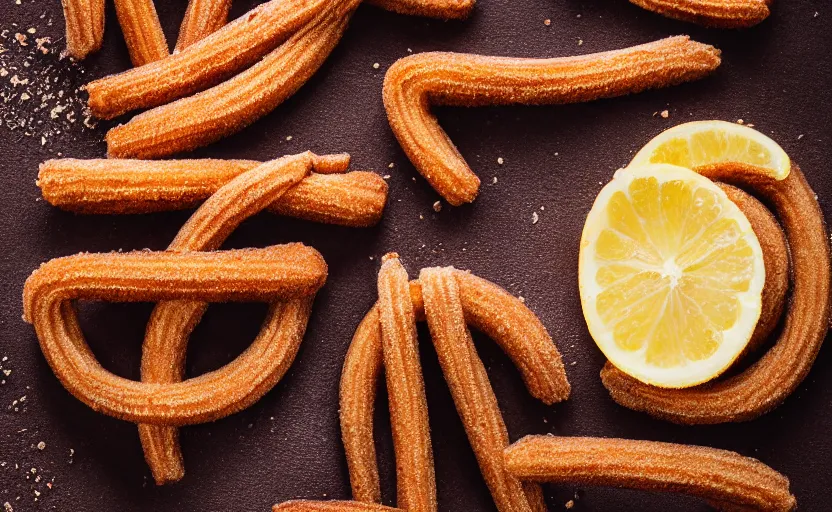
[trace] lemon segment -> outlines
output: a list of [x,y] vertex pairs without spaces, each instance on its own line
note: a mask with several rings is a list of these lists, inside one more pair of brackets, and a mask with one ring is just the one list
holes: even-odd
[[691,122],[679,125],[662,132],[641,149],[632,160],[629,166],[638,166],[648,164],[667,163],[691,169],[707,165],[730,162],[739,163],[767,169],[772,177],[781,181],[788,176],[791,166],[790,158],[779,145],[764,134],[746,126],[719,120]]
[[579,284],[582,308],[591,336],[610,361],[624,372],[645,383],[662,387],[688,387],[711,380],[727,369],[741,353],[750,339],[760,315],[765,272],[761,247],[746,217],[718,186],[706,178],[686,168],[665,164],[651,164],[620,171],[600,192],[587,218],[582,235],[579,260]]

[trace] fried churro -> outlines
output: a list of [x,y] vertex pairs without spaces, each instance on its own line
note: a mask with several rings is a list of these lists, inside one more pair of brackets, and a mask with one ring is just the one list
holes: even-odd
[[[340,0],[328,7],[280,46],[256,64],[231,79],[200,93],[142,113],[125,124],[111,129],[106,136],[109,157],[121,158],[158,158],[206,145],[240,130],[271,111],[293,94],[316,72],[340,39],[359,0]],[[227,31],[229,25],[216,35]],[[201,41],[191,48],[202,45]],[[178,55],[185,55],[190,49]],[[213,36],[202,41],[209,41]]]
[[299,500],[294,500],[274,505],[271,512],[379,512],[399,512],[402,510],[372,503],[365,503],[354,501],[321,501]]
[[382,349],[389,400],[389,406],[396,461],[398,506],[409,511],[433,511],[437,510],[434,465],[426,400],[419,356],[415,317],[412,304],[407,273],[395,254],[387,254],[384,258],[378,277],[379,303],[378,307]]
[[[41,165],[38,182],[46,202],[65,210],[82,213],[111,214],[141,213],[191,208],[208,198],[229,181],[261,164],[255,161],[241,160],[177,160],[151,161],[108,159],[91,160],[62,159],[48,161]],[[315,170],[273,202],[270,208],[274,213],[315,221],[355,227],[374,226],[380,219],[386,203],[388,187],[386,182],[375,173],[358,171],[341,174],[330,174],[345,171],[349,162],[349,155],[332,155],[328,157],[315,157]]]
[[[456,282],[462,315],[466,323],[491,336],[510,357],[521,372],[527,387],[534,396],[549,404],[568,398],[569,389],[560,355],[542,324],[524,304],[494,284],[465,272],[450,268],[430,271],[452,276]],[[342,374],[340,393],[341,427],[354,499],[364,502],[379,502],[381,494],[373,437],[373,412],[378,380],[383,364],[379,307],[377,303],[366,316],[357,329],[346,357]],[[495,499],[502,503],[523,503],[509,483],[510,497],[502,489],[497,466],[486,461],[489,485],[495,485]],[[408,292],[416,320],[423,320],[425,316],[425,302],[420,281],[411,281]],[[486,414],[489,431],[485,437],[496,443],[501,434],[502,419],[497,417],[499,410],[493,407],[486,410],[478,410],[476,414]],[[477,386],[482,387],[482,395],[471,398],[493,406],[486,374],[476,372]],[[540,504],[539,489],[533,485],[523,485],[528,502],[534,509]],[[463,378],[454,380],[455,394],[473,385],[471,380]],[[460,405],[461,415],[470,419],[471,409],[466,401]],[[475,450],[484,455],[488,447],[472,438],[472,444],[477,443]],[[450,315],[434,302],[434,315]],[[446,349],[448,333],[440,332],[440,345]],[[479,360],[474,351],[465,356],[468,361]],[[445,362],[455,367],[453,362]]]
[[100,118],[111,119],[132,110],[156,106],[210,87],[227,78],[235,72],[253,64],[305,23],[313,18],[328,2],[321,0],[272,0],[258,6],[211,35],[164,59],[115,75],[91,82],[86,87],[89,97],[89,106],[93,114]]
[[616,402],[632,409],[646,412],[653,416],[681,424],[707,424],[751,420],[773,409],[785,400],[807,375],[816,357],[828,329],[830,298],[830,253],[825,222],[814,192],[797,166],[793,165],[788,177],[779,181],[770,177],[765,170],[741,164],[720,164],[696,169],[709,178],[752,190],[774,208],[786,234],[792,262],[792,298],[786,309],[784,326],[773,347],[748,369],[729,378],[686,389],[661,389],[640,383],[609,364],[601,371],[602,381]]
[[431,104],[467,106],[522,104],[560,104],[581,102],[639,92],[646,89],[663,87],[704,77],[714,71],[720,64],[720,52],[714,47],[692,41],[687,36],[678,36],[624,49],[582,56],[548,59],[524,59],[437,52],[422,53],[400,59],[386,73],[383,90],[383,98],[392,130],[409,159],[435,190],[453,206],[473,201],[479,189],[479,181],[429,110]]
[[105,18],[105,0],[62,0],[62,5],[65,21],[66,31],[67,54],[78,60],[82,60],[88,55],[99,50],[103,42]]
[[190,0],[183,19],[174,52],[181,51],[218,30],[227,23],[229,11],[231,6],[231,0]]
[[133,65],[138,67],[156,61],[163,59],[168,56],[169,52],[166,39],[164,34],[154,5],[152,0],[115,0],[116,11]]
[[[236,177],[217,191],[200,207],[183,227],[169,247],[168,251],[215,251],[239,224],[272,203],[311,172],[318,157],[308,152],[265,163]],[[191,301],[168,301],[157,304],[149,320],[142,352],[142,382],[167,384],[181,381],[184,375],[188,338],[207,308],[208,303]],[[185,474],[176,428],[168,426],[139,425],[139,432],[146,459],[157,484],[163,484],[181,479]],[[276,384],[291,364],[299,348],[301,337],[295,337],[275,357],[272,385]],[[319,159],[325,161],[331,156]]]
[[392,12],[403,14],[437,18],[444,19],[464,19],[469,15],[475,4],[475,0],[368,0],[370,4]]
[[499,511],[521,511],[546,510],[541,490],[535,486],[529,488],[505,470],[502,452],[509,444],[508,433],[484,366],[476,352],[463,312],[460,288],[452,268],[428,268],[421,271],[419,278],[422,288],[426,318],[442,370],[480,467],[484,479]]
[[725,510],[753,510],[787,512],[797,507],[795,497],[789,493],[789,479],[759,461],[730,451],[705,447],[659,442],[603,438],[539,436],[527,436],[505,450],[505,467],[519,478],[533,481],[620,487],[643,490],[681,493],[705,499],[718,508]]
[[[326,264],[318,252],[299,243],[260,249],[232,250],[209,253],[143,252],[76,255],[52,260],[44,264],[30,276],[24,287],[24,318],[33,324],[48,363],[67,390],[94,410],[126,421],[176,426],[212,421],[243,409],[255,402],[273,385],[276,371],[280,370],[281,352],[303,334],[311,306],[311,297],[326,279]],[[71,301],[77,299],[119,301],[191,300],[198,301],[287,301],[273,305],[261,332],[251,346],[235,360],[217,371],[173,384],[140,383],[119,377],[105,370],[95,359],[84,339]]]
[[769,16],[771,0],[630,0],[633,4],[668,17],[696,23],[707,26],[721,28],[741,28],[753,26],[763,21]]

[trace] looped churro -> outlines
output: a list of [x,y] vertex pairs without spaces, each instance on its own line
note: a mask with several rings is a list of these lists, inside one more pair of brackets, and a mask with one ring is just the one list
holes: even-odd
[[453,206],[473,201],[477,194],[480,183],[429,109],[430,104],[469,106],[520,104],[565,104],[624,95],[701,78],[713,72],[720,65],[720,52],[714,47],[692,41],[685,35],[620,50],[582,56],[548,59],[524,59],[435,52],[418,54],[400,59],[387,72],[384,83],[383,96],[391,128],[409,159],[435,190]]
[[697,170],[712,179],[751,189],[773,207],[784,229],[790,250],[792,266],[792,298],[787,306],[784,326],[774,346],[753,365],[741,373],[726,379],[687,389],[662,389],[640,383],[609,364],[601,371],[602,381],[616,402],[632,409],[646,412],[655,417],[682,424],[707,424],[751,420],[773,409],[785,400],[807,375],[816,357],[828,329],[830,314],[830,250],[824,218],[814,193],[797,166],[793,165],[790,173],[782,182],[769,177],[764,170],[738,164],[721,164]]
[[[468,340],[467,330],[458,319],[461,313],[465,322],[491,336],[515,362],[532,394],[548,404],[566,399],[570,391],[560,355],[542,324],[520,301],[495,285],[468,273],[449,269],[425,269],[430,288],[428,299],[424,300],[420,281],[411,281],[408,300],[417,319],[424,318],[426,311],[434,319],[431,329],[438,341],[437,348],[443,368],[486,479],[501,510],[536,508],[540,501],[539,491],[533,486],[523,486],[522,490],[500,469],[501,463],[494,461],[493,445],[505,446],[504,425],[485,374],[478,369],[483,365],[469,344],[458,345],[459,338]],[[388,380],[399,378],[397,371],[386,366],[386,357],[382,357],[382,326],[377,303],[358,326],[345,361],[340,388],[341,427],[354,499],[364,502],[380,502],[380,488],[373,437],[373,411],[377,382],[383,363]],[[478,416],[487,428],[481,432],[473,422]],[[398,304],[406,304],[403,290],[399,285]],[[408,380],[422,380],[409,369]],[[395,407],[391,400],[391,414]]]
[[115,0],[116,11],[133,65],[139,66],[168,57],[169,51],[166,40],[154,5],[152,0]]
[[[47,161],[41,165],[38,182],[46,201],[65,210],[81,213],[110,214],[142,213],[191,208],[208,198],[228,182],[258,166],[261,162],[242,160],[176,160],[152,161],[107,159],[93,160],[60,159]],[[334,155],[327,157],[315,157],[315,171],[290,188],[268,207],[274,212],[307,220],[356,227],[374,226],[380,219],[387,199],[388,184],[376,173],[359,171],[342,174],[329,174],[345,171],[349,162],[348,155]],[[337,157],[342,160],[328,163],[323,158],[333,159]]]
[[75,59],[82,60],[89,54],[99,50],[103,42],[105,19],[105,0],[62,0],[62,4],[66,28],[67,54]]
[[633,4],[668,17],[692,22],[711,27],[726,28],[741,28],[753,26],[766,19],[770,13],[769,7],[773,0],[630,0]]
[[705,499],[720,510],[754,510],[778,512],[789,512],[796,507],[796,499],[789,491],[789,482],[787,478],[759,461],[733,452],[713,448],[658,442],[602,438],[539,436],[527,436],[505,450],[505,463],[508,470],[521,479],[544,482],[622,487],[643,490],[677,492]]

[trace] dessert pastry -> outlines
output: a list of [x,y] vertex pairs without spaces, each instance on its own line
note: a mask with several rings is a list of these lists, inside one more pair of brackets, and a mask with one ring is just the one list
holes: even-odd
[[190,0],[183,19],[174,52],[178,52],[214,33],[226,24],[232,0]]
[[154,5],[152,0],[115,0],[116,13],[134,66],[142,66],[148,63],[163,59],[168,56],[169,52],[166,39],[164,34]]
[[755,25],[767,18],[771,12],[769,7],[773,0],[630,0],[633,4],[668,17],[692,22],[711,27],[726,28],[743,28]]
[[61,0],[65,19],[66,33],[67,55],[79,60],[83,59],[89,54],[99,50],[103,42],[105,16],[105,0]]

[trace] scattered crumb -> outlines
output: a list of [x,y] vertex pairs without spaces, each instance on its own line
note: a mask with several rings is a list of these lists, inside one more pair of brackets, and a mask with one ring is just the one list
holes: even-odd
[[294,137],[290,135],[288,136],[287,136],[285,140],[287,141],[291,141],[293,138]]
[[498,183],[498,179],[495,175],[492,180],[492,184],[496,184]]
[[19,33],[16,33],[14,37],[21,46],[28,46],[27,40],[27,36],[23,34]]
[[436,201],[433,205],[433,210],[438,213],[439,212],[441,211],[442,207],[442,205],[440,201]]
[[377,62],[373,64],[373,68],[375,69],[379,69],[380,68],[380,64]]
[[9,502],[5,502],[4,505],[4,512],[13,512],[13,510],[14,510],[12,506]]
[[737,120],[737,124],[743,125],[744,124],[744,120],[740,118],[740,119]]
[[424,220],[424,215],[422,214],[420,214],[419,217],[420,220]]
[[669,116],[669,111],[667,110],[662,110],[660,114],[661,117],[667,119]]
[[500,165],[503,165],[504,163],[504,159],[502,157],[498,157],[497,159],[497,163]]
[[522,303],[525,303],[525,298],[522,296],[518,296],[518,300]]
[[533,225],[537,223],[539,220],[539,216],[537,212],[533,212],[532,215],[532,223]]
[[755,125],[751,123],[749,123],[745,125],[750,128],[754,128]]
[[391,175],[387,174],[388,175],[383,175],[383,179],[388,180],[391,178]]
[[27,32],[30,34],[35,34],[36,32],[36,28],[32,27],[27,30]]
[[579,38],[577,42],[578,47],[579,46],[582,46],[584,42],[583,40]]
[[799,136],[798,134],[797,140],[801,140],[804,136],[804,134],[800,134]]
[[394,162],[391,162],[388,166],[388,168],[392,168],[391,169],[395,167],[395,166]]
[[551,20],[549,19],[545,19],[544,21],[544,25],[546,26],[550,26],[551,24]]
[[571,500],[571,499],[567,501],[564,506],[567,509],[571,509],[573,508],[575,504],[574,500]]
[[42,451],[43,450],[46,448],[46,444],[44,441],[40,441],[37,445],[37,449]]

